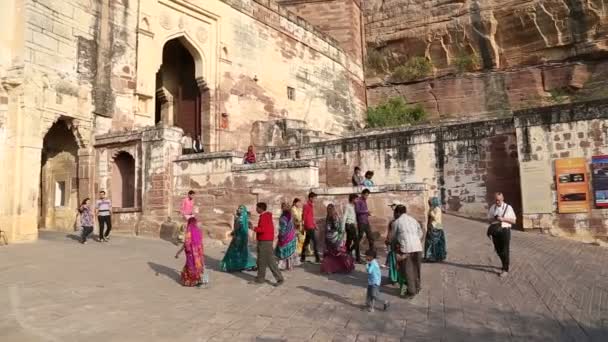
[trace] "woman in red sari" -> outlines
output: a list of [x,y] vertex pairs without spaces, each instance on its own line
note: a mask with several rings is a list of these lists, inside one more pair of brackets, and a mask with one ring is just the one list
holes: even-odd
[[197,226],[197,220],[192,216],[188,221],[184,239],[184,243],[175,256],[177,259],[182,251],[185,251],[186,257],[186,263],[181,273],[181,282],[183,286],[187,286],[189,287],[202,285],[201,275],[204,271],[204,260],[202,236],[201,232]]
[[256,163],[256,155],[255,153],[252,145],[250,145],[247,152],[244,156],[243,161],[244,164],[252,164]]

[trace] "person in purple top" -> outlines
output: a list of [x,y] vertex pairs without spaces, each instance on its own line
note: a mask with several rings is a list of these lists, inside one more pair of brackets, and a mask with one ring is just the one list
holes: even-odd
[[[369,245],[369,249],[375,250],[375,248],[370,225],[369,222],[369,217],[371,215],[368,209],[367,203],[367,199],[370,194],[370,189],[364,189],[361,194],[360,198],[355,202],[355,209],[357,221],[358,231],[358,239],[357,243],[359,243],[365,234]],[[357,262],[361,263],[360,257],[361,256],[357,255]]]

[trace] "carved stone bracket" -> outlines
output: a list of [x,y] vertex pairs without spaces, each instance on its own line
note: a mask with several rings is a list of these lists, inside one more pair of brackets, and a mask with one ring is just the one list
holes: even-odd
[[174,115],[173,111],[174,99],[172,95],[166,88],[162,87],[156,90],[156,95],[161,103],[161,119],[163,123],[170,126],[174,124]]
[[201,93],[205,91],[209,90],[207,83],[203,77],[199,77],[195,79],[199,88],[199,90]]

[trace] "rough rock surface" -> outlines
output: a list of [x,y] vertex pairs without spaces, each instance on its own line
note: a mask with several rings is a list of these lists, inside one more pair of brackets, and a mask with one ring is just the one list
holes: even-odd
[[[429,0],[423,1],[401,0],[369,0],[364,3],[365,31],[368,48],[368,74],[376,77],[368,78],[370,105],[390,96],[403,95],[410,102],[423,104],[432,116],[482,115],[542,105],[599,98],[608,96],[602,89],[605,85],[607,65],[601,62],[608,54],[608,0],[483,0]],[[395,68],[414,57],[424,57],[432,63],[433,72],[425,77],[397,82],[391,76]],[[457,104],[466,98],[465,105]]]

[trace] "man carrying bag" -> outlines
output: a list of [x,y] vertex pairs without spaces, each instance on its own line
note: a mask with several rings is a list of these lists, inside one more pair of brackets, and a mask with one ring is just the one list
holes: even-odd
[[511,229],[512,225],[516,223],[516,216],[512,207],[508,204],[504,202],[504,196],[500,191],[495,194],[495,202],[490,208],[488,212],[488,219],[490,222],[487,232],[488,237],[492,240],[495,250],[501,261],[502,265],[502,271],[500,274],[501,277],[507,277],[509,270],[509,259],[510,249]]

